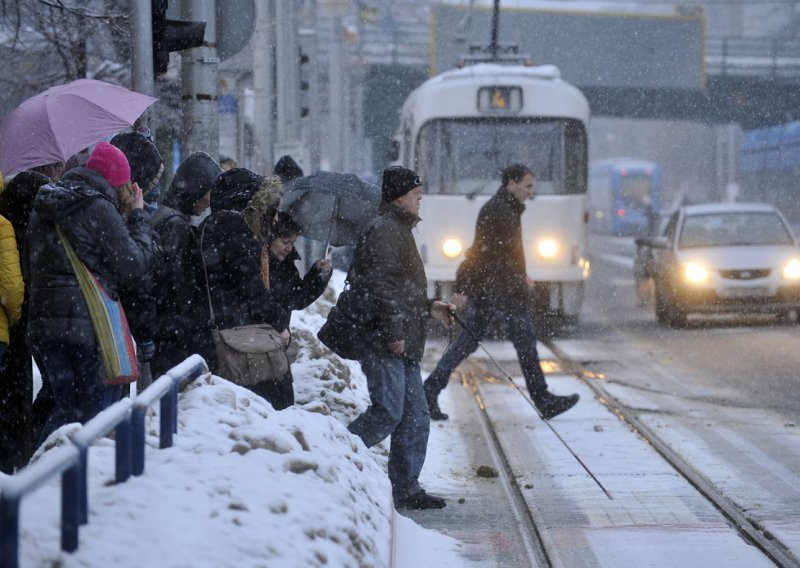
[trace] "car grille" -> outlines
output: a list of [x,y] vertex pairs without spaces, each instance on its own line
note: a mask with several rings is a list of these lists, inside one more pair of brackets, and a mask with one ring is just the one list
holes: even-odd
[[750,280],[768,277],[771,271],[770,269],[747,269],[745,270],[720,270],[720,274],[723,279],[736,280]]

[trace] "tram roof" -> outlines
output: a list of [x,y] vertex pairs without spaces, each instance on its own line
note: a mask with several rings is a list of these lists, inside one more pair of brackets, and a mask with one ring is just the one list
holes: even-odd
[[562,80],[558,68],[552,65],[532,66],[481,63],[444,72],[426,81],[410,94],[404,106],[403,113],[413,113],[416,126],[436,118],[457,118],[486,116],[476,110],[476,95],[478,88],[486,86],[519,86],[524,92],[525,99],[523,111],[508,116],[574,117],[587,122],[589,117],[589,108],[587,100],[578,88]]

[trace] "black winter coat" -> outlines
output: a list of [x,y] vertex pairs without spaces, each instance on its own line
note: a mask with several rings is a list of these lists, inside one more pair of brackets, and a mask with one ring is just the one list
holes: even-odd
[[521,226],[521,216],[525,209],[525,205],[516,199],[505,187],[501,187],[493,197],[481,208],[477,220],[474,243],[467,251],[465,260],[458,269],[455,289],[479,304],[490,308],[511,309],[526,305],[529,298]]
[[380,215],[366,227],[359,239],[347,279],[354,293],[365,306],[370,318],[372,330],[376,331],[379,339],[376,349],[382,349],[387,354],[384,344],[405,339],[405,350],[403,357],[413,361],[421,361],[424,350],[427,321],[430,314],[430,302],[427,297],[427,284],[423,265],[412,232],[419,218],[389,203],[382,202],[379,209]]
[[202,251],[205,262],[214,314],[214,325],[221,329],[257,323],[268,323],[280,332],[288,328],[290,313],[281,307],[261,279],[261,243],[253,235],[242,214],[238,211],[222,210],[213,213],[206,219],[201,227]]
[[294,249],[282,262],[270,254],[269,271],[270,287],[276,301],[287,311],[304,309],[316,300],[324,291],[331,276],[332,272],[322,276],[316,266],[312,266],[304,278],[301,277],[294,261],[300,260],[300,255]]
[[206,153],[198,152],[192,154],[181,163],[163,200],[152,221],[156,256],[153,269],[154,279],[153,293],[156,299],[157,312],[155,337],[156,341],[156,353],[153,363],[154,373],[163,373],[192,353],[199,353],[213,367],[214,351],[211,339],[209,309],[200,255],[198,231],[190,222],[194,204],[206,193],[211,191],[221,171],[219,165]]
[[27,245],[23,266],[30,292],[28,336],[31,341],[50,341],[65,344],[76,344],[91,348],[97,345],[86,305],[66,253],[55,231],[55,223],[59,224],[76,253],[90,271],[100,280],[109,296],[117,299],[120,289],[136,287],[142,274],[146,271],[151,258],[151,245],[149,221],[146,212],[138,209],[131,212],[126,222],[119,210],[115,191],[100,174],[84,168],[75,168],[66,174],[57,185],[45,185],[38,192],[28,230]]

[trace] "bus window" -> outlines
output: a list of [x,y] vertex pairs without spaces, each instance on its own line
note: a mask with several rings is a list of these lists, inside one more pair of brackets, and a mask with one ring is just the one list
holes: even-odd
[[502,170],[513,163],[523,163],[535,172],[537,179],[537,193],[546,194],[583,193],[586,186],[586,138],[582,126],[576,121],[557,119],[538,120],[508,117],[485,119],[442,119],[426,123],[421,130],[417,142],[416,159],[428,193],[459,195],[491,194],[496,191]]

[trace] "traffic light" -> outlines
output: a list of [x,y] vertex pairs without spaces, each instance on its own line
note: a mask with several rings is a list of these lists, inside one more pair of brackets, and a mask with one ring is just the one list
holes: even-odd
[[166,14],[169,0],[151,0],[152,18],[153,64],[154,76],[166,73],[169,61],[169,52],[203,46],[205,33],[205,22],[195,22],[175,20],[168,20]]
[[[301,92],[310,90],[310,84],[308,80],[303,77],[305,68],[310,60],[309,56],[300,49],[299,52],[299,70],[300,78],[299,87]],[[301,104],[300,111],[300,116],[305,117],[309,115],[310,111],[307,102],[307,96],[304,96],[306,104]]]

